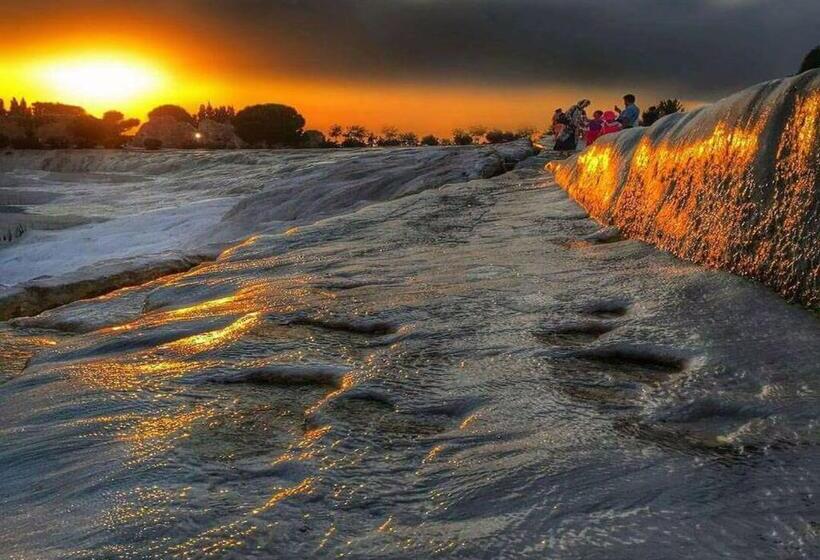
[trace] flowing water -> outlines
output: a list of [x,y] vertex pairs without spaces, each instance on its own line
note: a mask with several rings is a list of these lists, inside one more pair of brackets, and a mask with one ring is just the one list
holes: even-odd
[[0,358],[5,382],[0,385],[0,548],[8,558],[610,558],[816,558],[820,551],[818,388],[820,322],[814,313],[749,280],[688,263],[600,227],[545,174],[537,157],[498,177],[457,183],[373,204],[335,217],[249,237],[196,268],[0,325]]
[[686,259],[760,280],[788,298],[820,309],[820,69],[789,78],[758,84],[708,106],[668,116],[652,127],[631,129],[615,135],[608,135],[569,161],[550,164],[559,182],[597,219],[617,225],[627,236],[651,243]]

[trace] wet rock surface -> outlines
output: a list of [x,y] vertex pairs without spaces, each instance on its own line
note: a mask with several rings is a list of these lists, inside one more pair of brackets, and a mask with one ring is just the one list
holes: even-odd
[[544,172],[525,164],[509,174],[430,189],[280,232],[254,236],[192,270],[1,325],[0,356],[12,356],[0,386],[0,497],[4,518],[0,533],[5,552],[14,557],[62,558],[243,557],[330,558],[655,558],[786,558],[815,558],[819,550],[815,495],[818,485],[817,403],[820,323],[815,315],[745,278],[683,262],[642,242],[600,233],[600,229]]
[[535,152],[528,140],[495,146],[474,147],[344,150],[307,150],[173,151],[154,153],[120,151],[80,150],[11,153],[0,159],[0,320],[37,313],[82,297],[93,297],[124,286],[135,285],[165,274],[182,270],[255,233],[284,230],[453,182],[498,175]]

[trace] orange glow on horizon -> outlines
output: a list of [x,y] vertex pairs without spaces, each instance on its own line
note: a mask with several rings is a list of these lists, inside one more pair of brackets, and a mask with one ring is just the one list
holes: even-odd
[[[195,30],[168,29],[159,24],[134,21],[122,38],[84,33],[58,18],[39,28],[14,29],[0,22],[0,31],[9,31],[0,40],[5,55],[0,61],[0,98],[25,97],[29,103],[43,101],[79,105],[95,116],[112,109],[145,120],[150,109],[163,104],[177,104],[194,113],[201,104],[232,105],[238,110],[250,104],[272,102],[293,105],[307,120],[306,128],[327,131],[331,125],[362,125],[378,133],[387,125],[405,131],[449,137],[455,128],[467,128],[474,125],[512,130],[524,127],[545,128],[555,107],[566,108],[582,96],[592,99],[594,108],[606,108],[619,101],[621,92],[586,85],[564,84],[494,84],[442,83],[409,79],[399,81],[356,79],[280,72],[274,68],[262,70],[247,61],[249,56],[240,44],[228,49],[217,31],[200,29],[203,39],[199,40]],[[658,99],[663,92],[638,91],[639,100]]]

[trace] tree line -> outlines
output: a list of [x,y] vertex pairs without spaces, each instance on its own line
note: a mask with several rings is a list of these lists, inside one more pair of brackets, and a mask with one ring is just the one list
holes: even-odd
[[[468,129],[455,129],[450,137],[438,137],[431,134],[420,136],[411,131],[402,131],[393,126],[384,126],[379,134],[355,123],[347,126],[334,125],[325,133],[318,130],[305,130],[306,120],[294,107],[272,103],[252,105],[238,111],[231,105],[213,105],[209,102],[200,106],[197,112],[191,113],[179,105],[167,104],[156,107],[148,113],[149,122],[164,119],[166,123],[178,123],[195,128],[208,121],[229,125],[238,138],[248,146],[270,148],[282,147],[303,148],[348,148],[414,146],[465,145],[484,143],[499,143],[530,136],[535,130],[527,128],[511,131],[475,126]],[[0,98],[0,147],[29,148],[122,148],[132,139],[125,133],[140,125],[139,119],[127,118],[119,111],[108,111],[100,119],[88,114],[82,107],[58,103],[37,102],[29,105],[25,99],[12,98],[7,110],[4,101]],[[160,138],[149,138],[145,143],[146,148],[157,149],[164,146]],[[205,145],[197,143],[198,134],[192,134],[189,145],[176,147],[195,147]]]
[[381,129],[381,135],[360,125],[350,125],[346,127],[336,124],[329,128],[326,141],[328,147],[358,148],[365,147],[426,146],[467,145],[485,143],[492,144],[506,142],[521,138],[529,138],[536,130],[531,128],[522,128],[515,131],[506,131],[498,129],[491,129],[478,125],[465,130],[460,128],[454,129],[450,137],[438,137],[432,134],[419,137],[414,131],[401,131],[395,126],[386,126]]
[[11,147],[25,149],[52,148],[91,148],[99,146],[107,148],[121,148],[130,140],[124,133],[140,124],[139,119],[127,118],[119,111],[107,111],[100,119],[88,114],[82,107],[60,103],[36,102],[29,105],[24,98],[19,101],[12,97],[7,110],[4,100],[0,98],[0,148]]

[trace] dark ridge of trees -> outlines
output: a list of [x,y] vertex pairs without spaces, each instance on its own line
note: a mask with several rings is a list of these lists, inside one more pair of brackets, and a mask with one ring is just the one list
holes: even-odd
[[247,107],[237,112],[233,120],[236,133],[242,140],[252,146],[263,146],[269,148],[284,146],[297,146],[301,140],[305,119],[293,107],[279,104],[261,104]]
[[87,114],[82,107],[60,103],[36,102],[30,105],[23,98],[18,102],[16,97],[11,100],[8,110],[0,99],[0,123],[4,128],[5,145],[21,149],[55,148],[89,148],[98,147],[115,148],[122,147],[129,139],[122,134],[140,123],[138,119],[125,119],[124,115],[117,111],[109,111],[100,119]]
[[[384,126],[380,135],[356,123],[343,128],[338,123],[331,126],[326,136],[319,130],[304,131],[305,120],[294,107],[278,104],[264,104],[249,106],[238,112],[230,105],[214,106],[209,102],[200,106],[196,114],[191,114],[183,107],[172,104],[160,105],[149,112],[149,118],[167,117],[196,127],[206,119],[231,125],[237,136],[252,147],[350,148],[383,147],[447,146],[505,142],[530,135],[533,130],[525,129],[514,132],[497,129],[489,130],[484,126],[476,125],[466,130],[455,129],[452,138],[439,138],[431,134],[420,137],[413,131],[402,131],[394,126]],[[141,124],[138,119],[127,119],[120,111],[108,111],[100,118],[90,115],[80,106],[51,102],[38,102],[30,104],[23,98],[13,97],[7,107],[4,100],[0,98],[0,147],[29,148],[122,148],[131,138],[124,134]],[[151,149],[160,149],[163,145],[150,142]],[[194,147],[217,148],[200,142]]]
[[156,107],[148,113],[148,118],[153,119],[163,117],[170,117],[179,122],[184,122],[196,126],[196,119],[183,108],[177,105],[169,104]]

